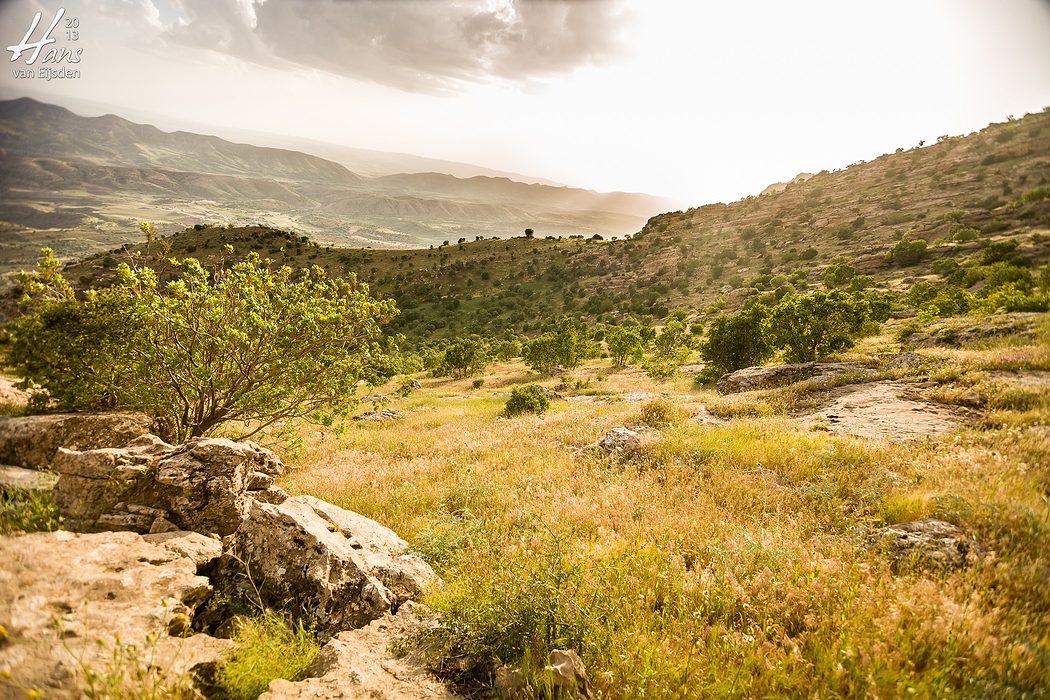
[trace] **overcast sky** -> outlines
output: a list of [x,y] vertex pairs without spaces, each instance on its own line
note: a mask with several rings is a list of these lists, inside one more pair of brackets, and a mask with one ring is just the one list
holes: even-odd
[[229,135],[233,129],[293,135],[341,144],[469,162],[601,190],[630,190],[669,196],[687,205],[734,200],[801,172],[836,168],[944,134],[964,133],[1050,105],[1050,2],[1043,0],[736,1],[720,3],[679,0],[461,0],[454,2],[390,0],[1,0],[2,46],[18,43],[38,9],[46,26],[60,6],[80,24],[75,45],[57,28],[55,47],[81,47],[80,80],[17,80],[8,69],[0,80],[3,97],[29,95],[96,115],[108,111],[162,126]]

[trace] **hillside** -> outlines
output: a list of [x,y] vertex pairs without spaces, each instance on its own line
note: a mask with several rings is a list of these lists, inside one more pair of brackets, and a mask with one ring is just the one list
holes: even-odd
[[[859,283],[902,292],[922,279],[937,281],[959,269],[975,269],[968,281],[979,288],[980,270],[991,244],[1001,244],[1029,265],[1040,266],[1050,258],[1050,199],[1024,196],[1050,181],[1050,113],[1043,112],[929,145],[898,152],[791,183],[781,192],[655,216],[635,235],[619,240],[532,238],[462,241],[449,234],[450,245],[416,250],[345,249],[321,246],[268,228],[190,229],[170,238],[173,254],[217,257],[227,242],[240,252],[256,250],[282,264],[318,264],[337,274],[353,271],[383,293],[396,299],[404,311],[394,327],[416,338],[472,333],[533,332],[558,314],[567,313],[598,321],[612,321],[631,315],[660,319],[677,306],[689,307],[702,318],[722,308],[735,308],[754,295],[773,295],[820,286],[827,267],[839,255],[853,267]],[[887,251],[902,236],[927,240],[929,252],[917,262],[904,265],[887,261]],[[120,257],[111,252],[73,266],[70,277],[94,285]],[[979,229],[979,238],[958,243],[948,239],[959,225]]]
[[594,192],[573,188],[516,182],[504,177],[477,176],[464,179],[436,173],[361,177],[334,161],[288,149],[260,147],[182,131],[169,133],[111,115],[86,119],[60,107],[24,98],[0,103],[0,224],[5,232],[4,248],[0,250],[0,273],[29,264],[40,245],[51,245],[63,258],[77,258],[133,240],[137,220],[150,219],[161,232],[170,233],[201,221],[242,224],[259,222],[304,233],[317,240],[345,245],[369,245],[404,248],[437,243],[450,236],[513,235],[530,226],[554,234],[622,234],[637,230],[650,215],[666,207],[663,200],[645,195]]

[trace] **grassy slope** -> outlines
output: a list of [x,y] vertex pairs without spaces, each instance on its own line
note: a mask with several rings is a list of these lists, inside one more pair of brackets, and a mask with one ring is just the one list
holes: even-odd
[[[558,313],[570,313],[609,322],[627,313],[660,317],[676,305],[701,310],[711,304],[737,307],[747,296],[772,289],[789,277],[797,288],[818,285],[824,268],[835,255],[847,256],[859,272],[872,275],[880,286],[900,289],[923,277],[934,278],[930,263],[944,256],[964,261],[977,255],[984,241],[1016,239],[1022,253],[1038,264],[1050,259],[1050,199],[1023,205],[1021,193],[1050,181],[1050,111],[987,127],[978,133],[888,155],[788,186],[784,192],[655,216],[631,240],[526,239],[470,241],[439,248],[408,251],[324,248],[308,244],[289,244],[280,233],[261,228],[188,230],[171,238],[174,254],[216,258],[225,243],[232,243],[240,254],[254,249],[285,264],[319,264],[338,274],[353,270],[380,292],[396,298],[405,312],[396,327],[419,339],[473,332],[496,334],[508,329],[530,332]],[[901,234],[909,231],[931,242],[930,255],[918,265],[902,268],[887,264],[884,253]],[[947,242],[951,211],[960,222],[983,229],[983,240],[960,244]],[[69,276],[89,284],[107,272],[100,266],[105,256],[95,256],[73,267]],[[812,259],[798,259],[810,247]]]
[[[581,450],[611,427],[640,421],[642,402],[557,401],[549,414],[504,420],[498,415],[511,387],[538,379],[518,363],[491,368],[481,389],[471,389],[470,380],[422,379],[423,389],[390,404],[406,415],[398,421],[357,425],[343,434],[310,432],[287,486],[349,507],[393,527],[435,566],[447,584],[428,597],[456,633],[437,644],[452,671],[494,654],[510,663],[549,644],[578,648],[604,697],[1038,697],[1050,684],[1050,602],[1044,580],[1050,564],[1050,513],[1045,495],[1050,487],[1050,388],[1023,385],[1005,371],[1022,368],[1032,377],[1050,370],[1050,320],[1043,314],[1038,335],[1018,335],[957,349],[923,349],[924,356],[942,363],[933,373],[900,371],[893,376],[949,401],[975,392],[987,402],[968,428],[930,441],[897,445],[839,436],[791,420],[791,409],[821,400],[793,389],[737,396],[736,409],[754,403],[766,417],[736,419],[717,427],[681,418],[625,460],[605,459]],[[981,544],[983,554],[962,571],[950,572],[894,565],[886,554],[866,546],[858,529],[926,517],[939,517],[960,525]],[[585,386],[574,393],[619,396],[636,392],[663,392],[687,415],[721,399],[681,379],[657,384],[635,369],[616,371],[605,362],[589,363],[571,376]],[[855,355],[893,347],[892,330],[865,342]]]

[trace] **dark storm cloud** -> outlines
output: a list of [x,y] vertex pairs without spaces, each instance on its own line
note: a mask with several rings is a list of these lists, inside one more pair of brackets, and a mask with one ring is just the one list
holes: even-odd
[[598,63],[621,52],[620,34],[628,19],[617,0],[505,0],[501,2],[406,0],[176,0],[187,22],[168,31],[169,37],[185,44],[215,49],[264,64],[279,60],[414,91],[433,92],[455,89],[465,83],[499,80],[525,81],[561,73],[583,65]]

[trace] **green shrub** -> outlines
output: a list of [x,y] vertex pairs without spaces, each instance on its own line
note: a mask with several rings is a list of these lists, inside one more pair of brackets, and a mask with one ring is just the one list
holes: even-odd
[[970,227],[959,223],[955,223],[950,228],[949,239],[954,242],[966,242],[975,240],[979,238],[981,234],[980,230],[974,227]]
[[1026,191],[1021,195],[1021,201],[1024,203],[1031,203],[1043,200],[1050,196],[1050,188],[1044,185],[1033,188]]
[[855,268],[849,263],[849,259],[843,256],[838,256],[833,259],[826,269],[823,276],[823,283],[828,289],[846,287],[857,274]]
[[540,414],[548,410],[550,406],[550,400],[545,389],[541,385],[531,384],[513,389],[510,397],[505,406],[505,414],[510,417],[527,413]]
[[760,365],[774,354],[767,335],[762,329],[762,324],[768,313],[768,309],[764,306],[756,305],[734,315],[720,315],[711,322],[700,348],[700,354],[710,371],[705,371],[705,378],[714,378],[714,374],[721,374],[756,365]]
[[484,384],[485,379],[481,378],[477,378],[472,381],[471,385],[472,389],[480,389]]
[[910,239],[908,238],[902,238],[893,245],[887,254],[887,259],[892,263],[899,266],[904,266],[913,265],[921,261],[927,255],[928,244],[926,240],[919,238]]
[[50,493],[33,490],[6,488],[0,488],[0,536],[18,532],[54,531],[60,528],[59,508],[52,502]]
[[292,621],[287,615],[266,611],[248,619],[241,624],[233,638],[238,647],[218,663],[214,678],[215,692],[209,696],[226,698],[230,700],[254,700],[265,691],[271,680],[278,678],[296,680],[301,679],[320,648],[312,632],[300,622]]
[[965,291],[953,285],[946,285],[933,297],[922,304],[919,313],[919,319],[925,322],[933,319],[958,315],[966,313],[972,306],[971,296]]
[[868,317],[867,303],[838,290],[828,292],[815,292],[805,295],[788,295],[773,308],[763,323],[763,328],[775,346],[785,350],[785,359],[791,362],[813,361],[825,357],[831,353],[852,347]]
[[548,373],[558,366],[568,369],[575,369],[585,359],[594,355],[597,349],[591,341],[588,329],[581,323],[564,317],[558,324],[555,330],[541,335],[523,347],[522,356],[528,366],[537,371]]

